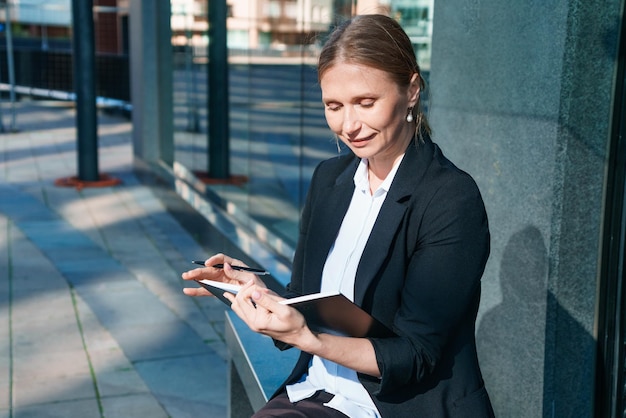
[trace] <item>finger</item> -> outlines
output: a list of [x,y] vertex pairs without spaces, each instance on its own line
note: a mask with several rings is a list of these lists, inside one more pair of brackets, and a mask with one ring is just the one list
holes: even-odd
[[216,280],[221,280],[224,276],[222,271],[215,271],[218,269],[214,269],[205,267],[203,268],[198,268],[182,273],[181,276],[183,280],[193,281],[197,281],[205,279]]
[[[250,294],[255,284],[251,281],[247,281],[249,282],[244,283],[239,290],[236,296],[241,300],[250,299]],[[235,272],[238,273],[240,272]]]
[[270,289],[265,287],[266,286],[259,286],[257,283],[257,286],[261,287],[260,291],[262,291],[264,295],[264,297],[269,298],[274,301],[277,302],[281,302],[279,301],[285,300],[285,298],[277,294],[277,293]]
[[[209,258],[203,261],[202,267],[198,267],[195,269],[190,271],[198,270],[202,272],[207,272],[211,273],[212,272],[217,273],[218,271],[221,275],[221,269],[213,268],[211,266],[218,264],[222,264],[229,258],[224,255],[220,253],[212,256]],[[200,265],[198,261],[197,265]],[[207,270],[203,270],[203,268],[206,269]]]
[[220,268],[215,268],[210,266],[217,264],[224,264],[224,255],[219,254],[214,256],[213,256],[205,261],[205,267],[198,267],[194,269],[182,273],[182,278],[185,280],[199,280],[203,279],[220,280],[224,277],[224,271]]
[[231,308],[232,306],[232,305],[235,301],[236,295],[235,295],[232,293],[228,292],[224,292],[224,297],[231,302]]
[[251,301],[255,304],[257,308],[262,308],[268,311],[273,312],[277,312],[284,306],[278,303],[278,301],[284,299],[276,295],[270,294],[271,291],[268,289],[256,287],[250,292],[250,297]]
[[212,296],[212,294],[206,289],[201,287],[199,288],[183,288],[183,293],[188,296]]
[[233,269],[231,263],[224,263],[223,269],[222,269],[225,275],[228,279],[233,280],[241,284],[246,284],[252,282],[254,283],[256,276],[254,274],[247,272]]
[[205,261],[205,266],[211,266],[217,264],[223,264],[240,265],[245,266],[247,265],[240,260],[231,257],[221,253],[220,253],[211,257]]
[[248,281],[250,282],[245,283],[239,291],[236,296],[237,305],[241,313],[245,316],[249,317],[253,317],[256,313],[256,306],[252,299],[251,294],[255,287],[253,281]]
[[190,270],[182,273],[181,277],[185,280],[199,280],[203,274],[205,269],[203,268],[195,268],[197,269]]

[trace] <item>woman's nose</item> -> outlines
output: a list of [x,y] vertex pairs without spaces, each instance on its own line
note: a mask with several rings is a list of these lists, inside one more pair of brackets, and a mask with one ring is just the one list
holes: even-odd
[[361,124],[358,113],[355,109],[349,107],[344,111],[343,126],[343,131],[347,134],[354,133],[360,129]]

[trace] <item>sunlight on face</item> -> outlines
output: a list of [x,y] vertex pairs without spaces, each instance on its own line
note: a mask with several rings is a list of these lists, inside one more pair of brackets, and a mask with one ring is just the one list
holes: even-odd
[[405,120],[415,88],[413,86],[402,90],[384,71],[360,65],[347,63],[339,63],[326,71],[320,81],[326,119],[331,130],[360,158],[366,158],[371,161],[392,162],[404,152],[413,135],[413,126]]

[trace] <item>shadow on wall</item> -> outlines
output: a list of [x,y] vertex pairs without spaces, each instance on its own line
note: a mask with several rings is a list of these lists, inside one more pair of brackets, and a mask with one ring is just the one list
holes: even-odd
[[[500,279],[502,290],[502,302],[484,315],[477,332],[477,345],[483,375],[497,416],[516,417],[524,418],[545,416],[544,408],[552,409],[559,416],[587,416],[575,414],[590,409],[590,399],[585,388],[589,388],[592,368],[592,354],[588,348],[593,346],[592,338],[556,301],[547,291],[548,256],[547,249],[540,231],[535,226],[528,226],[512,236],[504,250],[500,272]],[[549,299],[555,308],[554,314],[556,330],[546,333],[547,319],[552,316],[547,312]],[[557,349],[547,342],[546,335],[555,335],[556,342],[564,338],[582,343],[573,344],[565,343],[556,344]],[[555,370],[556,363],[569,365],[568,370]],[[561,361],[552,360],[560,357]]]
[[535,226],[529,226],[512,236],[504,250],[500,271],[500,279],[502,290],[502,302],[484,315],[477,333],[477,345],[484,377],[497,416],[522,417],[540,416],[542,405],[543,360],[544,356],[547,267],[547,250],[540,232]]

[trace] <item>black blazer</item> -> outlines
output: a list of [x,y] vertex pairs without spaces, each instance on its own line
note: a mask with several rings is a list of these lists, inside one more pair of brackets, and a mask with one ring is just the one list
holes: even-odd
[[[357,270],[355,284],[355,302],[397,333],[401,337],[372,340],[382,379],[358,375],[383,417],[493,417],[493,412],[478,365],[475,341],[475,323],[480,297],[480,281],[489,253],[489,230],[484,204],[474,180],[446,159],[437,145],[427,138],[418,143],[411,143],[397,172],[370,236]],[[292,278],[287,290],[292,294],[308,294],[320,291],[323,266],[348,208],[354,189],[353,177],[360,159],[351,155],[336,157],[321,163],[315,170],[301,219],[299,240],[294,259]],[[306,372],[311,356],[303,353],[285,384],[294,383]]]

